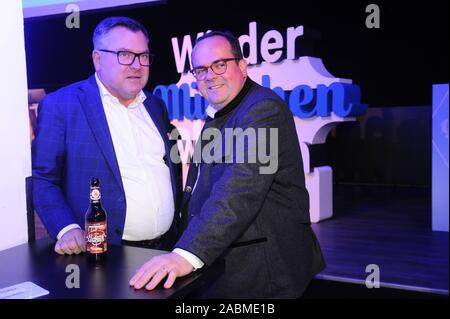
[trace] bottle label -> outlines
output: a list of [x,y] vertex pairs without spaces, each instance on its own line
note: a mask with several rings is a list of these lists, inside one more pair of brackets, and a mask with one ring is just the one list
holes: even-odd
[[101,198],[101,194],[99,188],[100,187],[91,187],[90,196],[91,201],[95,203],[99,202]]
[[86,223],[86,248],[87,252],[93,254],[97,254],[102,253],[107,251],[107,222],[99,222],[97,223]]

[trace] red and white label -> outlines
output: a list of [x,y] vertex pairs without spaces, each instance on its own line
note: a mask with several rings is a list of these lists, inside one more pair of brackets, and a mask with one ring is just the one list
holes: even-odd
[[100,222],[98,223],[86,223],[86,249],[88,253],[96,254],[106,252],[107,250],[107,226],[106,222]]

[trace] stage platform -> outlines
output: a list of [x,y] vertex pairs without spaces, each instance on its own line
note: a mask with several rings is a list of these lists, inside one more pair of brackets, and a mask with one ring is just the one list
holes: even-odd
[[[304,296],[310,298],[328,297],[333,298],[356,297],[427,297],[448,298],[449,274],[448,258],[449,254],[449,243],[448,232],[435,232],[431,230],[431,188],[374,186],[334,185],[334,216],[330,219],[312,225],[322,247],[327,264],[326,269],[317,276]],[[379,266],[380,288],[366,288],[366,278],[374,271],[366,272],[367,265],[375,265]]]

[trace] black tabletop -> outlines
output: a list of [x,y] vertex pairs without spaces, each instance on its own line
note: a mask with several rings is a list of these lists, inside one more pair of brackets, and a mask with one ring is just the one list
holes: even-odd
[[[54,240],[44,239],[29,244],[25,244],[5,250],[0,252],[0,288],[6,287],[28,281],[32,282],[49,291],[49,294],[39,298],[123,299],[172,299],[185,297],[204,287],[217,278],[224,271],[224,263],[222,259],[212,266],[178,279],[172,288],[166,289],[159,285],[154,291],[136,290],[128,285],[129,280],[140,266],[153,256],[164,253],[163,251],[125,246],[109,246],[107,258],[105,262],[97,264],[88,261],[85,254],[60,256],[54,252]],[[76,285],[76,274],[79,268],[79,288],[67,288]]]

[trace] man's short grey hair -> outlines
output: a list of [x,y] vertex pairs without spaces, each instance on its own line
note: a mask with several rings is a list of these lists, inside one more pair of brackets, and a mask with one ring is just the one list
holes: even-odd
[[120,16],[114,16],[106,18],[99,23],[96,27],[93,34],[93,44],[95,49],[98,49],[102,47],[102,40],[107,34],[110,30],[116,27],[123,27],[128,29],[134,32],[142,31],[145,36],[148,42],[149,40],[149,35],[145,27],[140,23],[132,18]]

